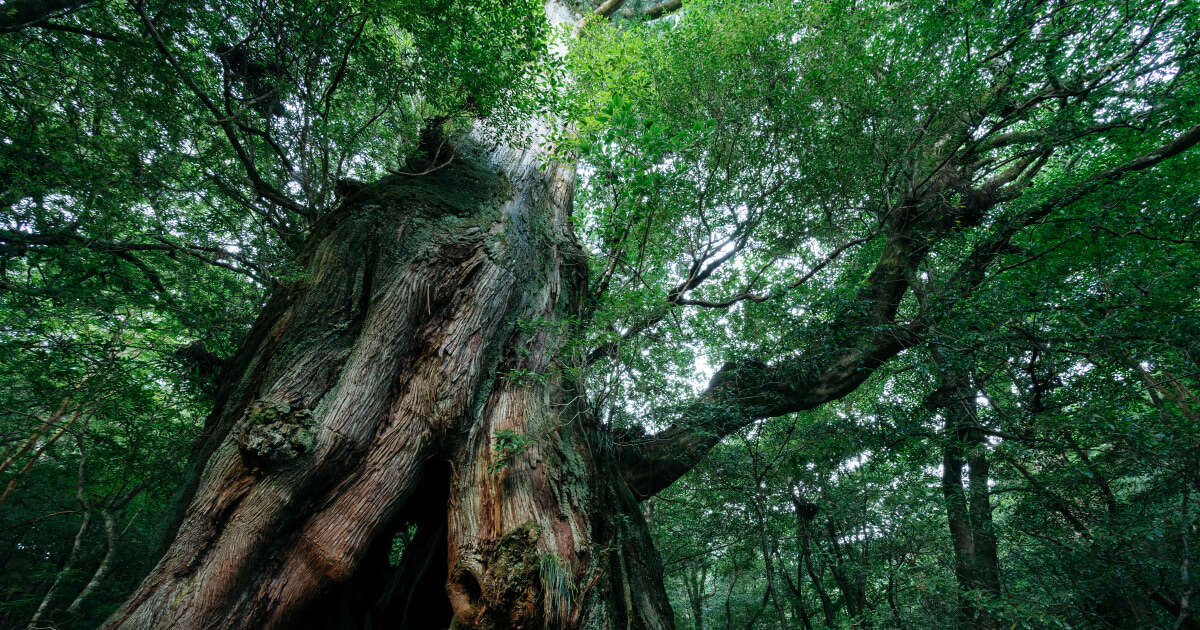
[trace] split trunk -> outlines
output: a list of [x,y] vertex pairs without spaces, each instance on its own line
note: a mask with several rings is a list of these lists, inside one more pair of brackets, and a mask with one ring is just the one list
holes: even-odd
[[456,620],[458,628],[674,628],[658,561],[636,501],[618,472],[611,442],[585,410],[575,376],[571,332],[578,324],[588,267],[570,224],[574,174],[570,167],[542,165],[537,149],[519,150],[476,134],[459,141],[454,161],[423,176],[396,175],[352,191],[314,230],[303,253],[305,276],[274,294],[236,357],[193,457],[196,466],[172,540],[157,566],[104,628],[447,628]]

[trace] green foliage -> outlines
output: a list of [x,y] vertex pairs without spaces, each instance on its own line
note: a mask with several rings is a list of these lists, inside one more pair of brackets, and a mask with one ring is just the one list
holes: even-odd
[[543,554],[538,557],[539,574],[543,588],[547,615],[551,619],[563,620],[568,619],[573,609],[577,588],[567,568],[560,557],[555,554]]
[[[25,627],[63,566],[86,513],[91,515],[79,552],[39,625],[93,628],[110,613],[154,561],[191,449],[239,344],[272,289],[301,287],[305,281],[296,257],[312,226],[337,205],[338,179],[373,180],[404,164],[415,151],[425,119],[446,119],[461,127],[470,119],[489,116],[501,132],[537,107],[548,36],[540,2],[419,2],[273,3],[232,1],[208,5],[151,1],[86,3],[51,20],[0,34],[0,253],[0,461],[0,488],[13,488],[0,503],[0,627]],[[72,614],[63,613],[94,573],[108,549],[100,511],[115,514],[118,535],[112,571]]]
[[543,374],[523,368],[515,368],[505,372],[503,376],[506,380],[513,383],[519,387],[526,387],[537,384],[545,384],[547,378]]
[[527,435],[515,430],[504,429],[493,432],[493,460],[488,469],[488,473],[498,473],[510,467],[514,462],[516,457],[525,451],[535,441]]
[[414,523],[409,523],[403,528],[395,533],[392,539],[388,557],[388,564],[392,567],[400,567],[407,549],[411,545],[415,538],[417,533],[417,525]]
[[[1007,628],[1188,628],[1184,595],[1196,606],[1194,567],[1200,565],[1200,291],[1200,163],[1193,148],[1117,177],[1110,168],[1157,157],[1200,118],[1200,4],[1151,0],[1089,2],[828,0],[690,0],[673,16],[649,22],[636,16],[649,3],[631,0],[614,21],[589,20],[559,59],[541,1],[92,3],[0,37],[0,464],[0,555],[0,627],[25,627],[60,572],[64,583],[46,625],[86,628],[104,619],[147,570],[218,384],[270,291],[304,289],[298,258],[307,237],[338,204],[339,179],[374,180],[418,157],[422,128],[434,123],[453,136],[478,119],[516,144],[549,114],[554,158],[575,164],[579,174],[573,221],[588,258],[588,291],[570,313],[510,322],[518,338],[567,338],[548,373],[515,366],[497,375],[519,387],[583,383],[572,404],[590,408],[589,441],[599,461],[616,460],[670,424],[720,442],[697,469],[645,504],[681,627],[963,627],[963,610]],[[990,465],[989,478],[958,485],[960,493],[986,488],[1001,584],[999,595],[964,586],[956,577],[944,472],[969,436]],[[746,413],[743,401],[701,393],[727,361],[752,366],[726,378],[775,378],[758,410],[847,369],[830,403],[726,428]],[[548,615],[560,619],[585,596],[559,556],[542,553],[536,557]],[[64,612],[108,551],[98,520],[107,512],[119,523],[113,572],[75,613]],[[494,431],[490,474],[509,471],[536,440],[520,430]],[[887,318],[869,319],[884,299],[865,291],[890,261],[907,267]],[[394,535],[388,560],[394,568],[417,534],[411,525]],[[970,391],[949,407],[941,386],[964,373]],[[899,339],[903,350],[855,365],[856,354]],[[1003,199],[972,214],[982,190],[1004,190]],[[995,255],[977,270],[967,264],[996,242]],[[908,260],[887,260],[896,242],[907,245]],[[81,549],[72,562],[71,544],[87,516]],[[953,426],[948,411],[963,411],[972,424]],[[534,352],[516,343],[517,366]]]
[[[1195,39],[1200,20],[1195,3],[808,2],[693,0],[673,20],[590,25],[566,58],[573,81],[566,105],[576,125],[557,139],[561,156],[580,164],[577,227],[592,256],[590,345],[610,348],[587,373],[600,415],[632,449],[667,425],[692,427],[699,435],[715,435],[734,407],[687,404],[720,364],[751,359],[786,367],[798,383],[817,376],[871,333],[934,320],[918,347],[904,352],[839,404],[755,424],[723,442],[698,469],[651,503],[680,627],[955,627],[958,595],[940,482],[946,427],[925,404],[944,370],[927,348],[958,353],[955,366],[976,374],[988,455],[1004,597],[960,594],[1008,627],[1171,627],[1185,559],[1195,563],[1197,444],[1194,430],[1198,239],[1196,156],[1190,152],[1109,185],[1022,227],[985,272],[986,280],[965,299],[946,289],[962,279],[961,265],[1004,222],[1080,186],[1091,176],[1160,145],[1200,122]],[[888,214],[961,158],[971,185],[980,185],[1029,153],[1052,153],[1021,192],[973,224],[962,215],[971,200],[952,186],[937,201],[949,211],[946,233],[921,237],[931,250],[912,271],[912,290],[897,307],[896,327],[851,325],[859,292],[881,257]],[[819,507],[808,528],[798,527],[793,497]],[[847,593],[867,602],[854,620]]]
[[546,61],[550,34],[542,2],[535,0],[491,0],[471,1],[453,0],[434,3],[406,0],[395,0],[382,3],[371,3],[371,7],[412,38],[418,67],[412,75],[420,78],[414,86],[434,110],[496,117],[499,123],[510,126],[518,122],[519,117],[536,107],[534,83],[540,65]]

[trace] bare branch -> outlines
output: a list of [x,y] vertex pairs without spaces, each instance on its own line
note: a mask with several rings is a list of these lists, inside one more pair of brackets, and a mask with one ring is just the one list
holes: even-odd
[[682,0],[666,0],[658,4],[654,5],[647,9],[645,14],[649,20],[657,19],[669,13],[679,10],[682,6]]
[[46,30],[74,33],[101,40],[113,42],[120,42],[123,40],[119,37],[75,26],[53,23],[46,21],[35,23],[30,26]]
[[350,54],[360,38],[368,21],[368,17],[365,14],[350,42],[347,44],[338,67],[330,84],[323,95],[323,110],[322,117],[327,119],[331,105],[332,97],[343,79],[347,68]]
[[606,0],[593,12],[593,16],[601,18],[607,18],[611,16],[624,5],[625,0]]

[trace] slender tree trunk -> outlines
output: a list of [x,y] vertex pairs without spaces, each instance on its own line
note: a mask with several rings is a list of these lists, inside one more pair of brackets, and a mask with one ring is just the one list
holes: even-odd
[[685,580],[686,591],[693,620],[693,630],[703,630],[704,626],[703,616],[704,610],[704,602],[707,597],[705,590],[707,586],[707,578],[708,562],[707,558],[701,558],[699,566],[693,565],[689,567]]
[[767,528],[767,519],[768,515],[763,497],[759,495],[754,498],[755,509],[759,527],[760,551],[763,557],[764,573],[766,580],[766,592],[775,608],[779,623],[780,630],[786,630],[788,626],[784,609],[780,603],[778,589],[775,583],[776,574],[775,567],[775,555]]
[[[164,556],[124,606],[107,621],[105,628],[440,628],[456,620],[458,628],[673,628],[659,562],[637,503],[602,445],[574,380],[569,342],[588,274],[569,222],[575,173],[559,164],[541,168],[538,146],[521,151],[474,134],[458,141],[452,164],[422,177],[396,175],[354,192],[318,224],[303,251],[304,278],[275,293],[240,350],[193,457],[201,463]],[[399,567],[387,566],[388,550],[397,531],[417,528]]]
[[77,615],[85,602],[103,582],[112,568],[117,549],[116,523],[113,514],[107,509],[102,508],[100,512],[105,530],[106,552],[97,568],[89,581],[67,608],[66,612],[70,615]]
[[[993,525],[989,486],[990,471],[985,434],[980,430],[976,412],[975,391],[968,372],[960,368],[948,366],[942,359],[937,358],[943,369],[938,389],[926,403],[944,415],[946,435],[943,450],[942,487],[954,556],[954,570],[959,589],[959,624],[964,627],[987,629],[999,627],[999,621],[981,605],[981,600],[996,600],[1001,594],[997,541]],[[967,468],[967,482],[964,490],[963,467]]]
[[826,627],[831,628],[835,627],[836,610],[832,601],[824,587],[821,577],[821,571],[813,565],[811,544],[812,540],[811,525],[818,511],[817,506],[793,496],[792,501],[796,518],[798,536],[800,544],[800,561],[804,566],[807,572],[821,603],[823,616]]
[[974,575],[977,587],[991,598],[999,598],[1001,594],[997,541],[992,516],[992,508],[990,502],[990,465],[985,437],[981,431],[976,430],[969,432],[970,447],[966,454],[969,481],[968,490],[971,520],[971,532],[975,550],[975,560]]
[[724,625],[724,630],[732,630],[732,619],[733,619],[731,602],[732,594],[741,575],[742,571],[741,567],[737,565],[735,559],[734,568],[734,572],[732,577],[726,590],[724,601],[725,616]]
[[[795,564],[795,579],[791,574],[782,558],[780,558],[780,573],[791,597],[791,605],[794,617],[800,621],[803,630],[812,630],[811,618],[804,601],[803,592],[803,552],[798,544],[796,551]],[[792,499],[794,505],[800,502],[794,495]]]
[[26,630],[33,630],[39,627],[39,623],[49,609],[59,592],[64,580],[73,570],[81,548],[84,537],[89,525],[91,514],[91,510],[84,510],[80,527],[75,536],[68,556],[65,562],[57,573],[52,583],[26,627]]
[[[965,594],[971,590],[974,584],[975,547],[971,534],[969,508],[963,489],[963,469],[965,465],[961,445],[952,434],[946,438],[946,443],[943,448],[943,466],[941,483],[954,558],[953,562],[955,578],[961,592]],[[974,615],[972,609],[960,595],[960,624],[967,624]],[[949,432],[953,430],[947,422]]]
[[895,597],[896,592],[893,574],[889,573],[887,584],[887,599],[894,623],[897,630],[905,630],[907,626],[904,622]]
[[[832,551],[833,561],[830,565],[831,572],[840,591],[852,624],[857,626],[859,618],[866,609],[865,594],[860,581],[857,577],[857,570],[853,576],[847,566],[839,539],[841,535],[836,528],[831,518],[826,522],[826,529]],[[850,567],[851,571],[857,567]]]
[[787,571],[780,571],[783,577],[791,595],[791,601],[793,616],[800,620],[801,626],[804,630],[812,630],[812,622],[803,598],[801,565],[803,561],[801,558],[797,558],[796,576],[794,580]]

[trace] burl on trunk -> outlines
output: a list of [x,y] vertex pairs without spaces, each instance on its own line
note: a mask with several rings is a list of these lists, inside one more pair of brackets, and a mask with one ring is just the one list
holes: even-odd
[[[570,228],[573,170],[555,165],[540,168],[536,150],[521,151],[474,136],[460,141],[454,161],[424,176],[396,175],[353,192],[316,228],[303,254],[306,275],[275,293],[241,349],[194,455],[198,466],[173,540],[160,562],[105,628],[446,628],[456,621],[458,628],[672,628],[658,560],[639,510],[579,398],[568,341],[587,277],[586,262]],[[389,566],[387,550],[398,530],[414,532],[397,567]]]

